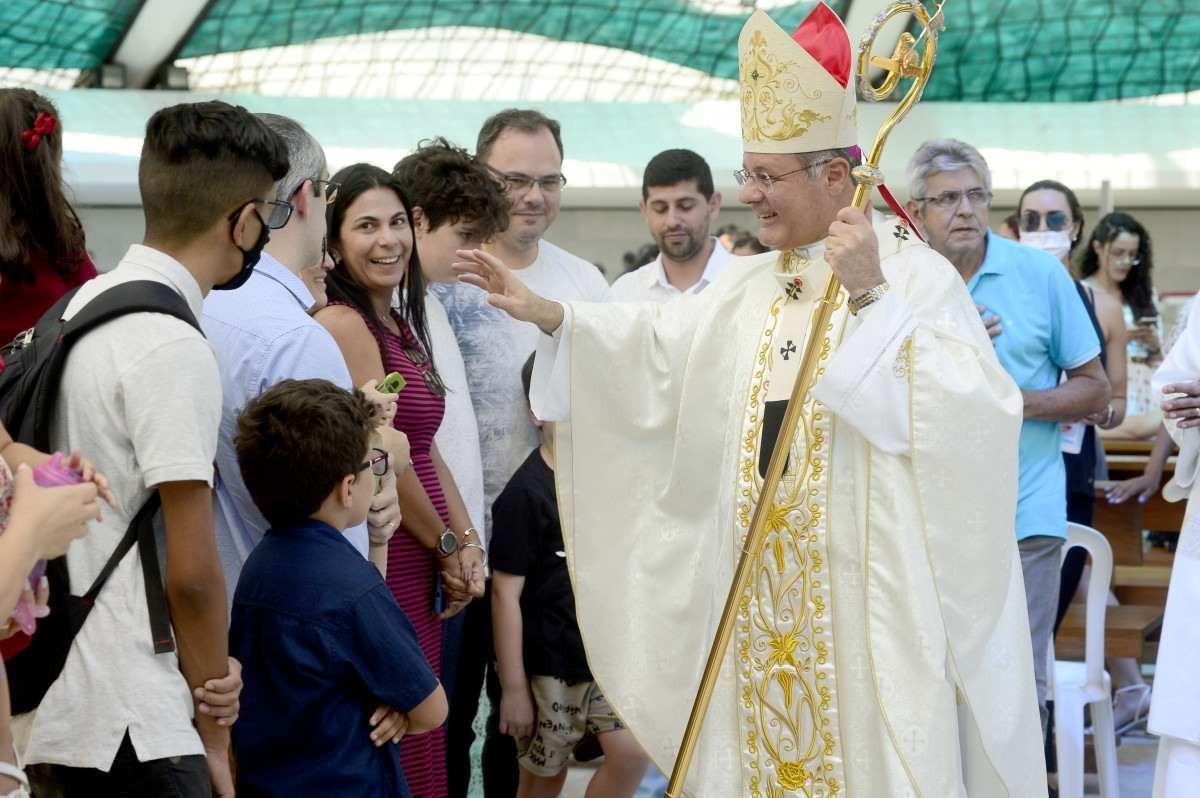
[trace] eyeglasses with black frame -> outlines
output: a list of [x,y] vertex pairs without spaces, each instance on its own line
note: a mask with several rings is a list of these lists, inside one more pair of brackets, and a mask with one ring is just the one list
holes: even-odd
[[993,197],[993,192],[977,186],[966,191],[956,190],[948,190],[931,197],[913,197],[914,202],[932,204],[933,206],[943,210],[957,208],[965,195],[971,207],[981,207],[989,205]]
[[314,196],[320,196],[323,189],[324,195],[325,205],[330,205],[335,201],[341,184],[330,180],[317,178],[313,178],[311,181],[313,185]]
[[[1046,229],[1050,231],[1061,231],[1067,229],[1071,223],[1071,219],[1068,213],[1060,210],[1046,212],[1045,217]],[[1020,216],[1020,224],[1022,232],[1037,232],[1041,227],[1043,215],[1036,210],[1027,210]]]
[[561,173],[537,177],[515,172],[504,172],[489,166],[488,169],[502,181],[504,182],[506,190],[516,196],[521,196],[529,192],[535,183],[546,194],[556,194],[562,191],[567,182],[567,178]]
[[390,467],[390,455],[386,450],[378,448],[372,448],[370,458],[360,465],[358,471],[360,472],[369,468],[374,476],[381,477],[387,474]]
[[261,198],[252,198],[239,205],[227,218],[230,223],[234,222],[247,204],[268,206],[266,219],[259,213],[256,206],[255,212],[266,227],[273,230],[283,228],[290,219],[293,209],[292,203],[281,200],[269,200]]

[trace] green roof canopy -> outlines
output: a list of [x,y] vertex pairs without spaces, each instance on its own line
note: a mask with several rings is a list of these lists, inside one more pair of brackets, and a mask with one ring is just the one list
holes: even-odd
[[0,10],[0,66],[34,69],[93,69],[103,63],[123,35],[141,4],[138,0],[5,0]]
[[[1185,0],[947,0],[939,59],[925,98],[944,101],[1092,101],[1200,91],[1200,2]],[[580,42],[634,52],[721,78],[736,78],[736,38],[749,10],[730,3],[724,12],[698,0],[359,0],[213,0],[179,42],[176,55],[183,58],[310,42],[335,37],[391,31],[462,27],[503,30],[567,42]],[[34,69],[92,69],[112,58],[125,32],[143,6],[172,0],[7,0],[0,7],[0,66]],[[798,23],[813,0],[773,6],[769,13],[787,28]],[[844,17],[860,0],[832,0],[833,8]],[[443,63],[451,70],[457,57],[449,51]]]

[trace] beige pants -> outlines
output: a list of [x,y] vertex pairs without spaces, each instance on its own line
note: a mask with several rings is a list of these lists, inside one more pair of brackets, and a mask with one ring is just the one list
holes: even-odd
[[541,777],[554,777],[564,768],[576,746],[586,734],[597,735],[623,728],[610,705],[594,682],[568,683],[555,677],[533,676],[530,685],[535,707],[534,731],[532,737],[520,741],[518,763],[526,770]]

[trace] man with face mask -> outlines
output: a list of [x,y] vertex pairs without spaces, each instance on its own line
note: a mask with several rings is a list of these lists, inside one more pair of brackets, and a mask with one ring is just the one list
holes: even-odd
[[659,153],[650,160],[644,172],[640,208],[660,253],[655,260],[618,278],[612,286],[613,299],[619,301],[665,301],[682,295],[701,291],[717,278],[732,256],[710,232],[721,206],[721,194],[715,191],[709,165],[697,153],[684,149],[673,149]]
[[[72,795],[233,796],[228,722],[205,715],[204,690],[229,673],[224,580],[213,539],[211,487],[221,409],[220,378],[214,353],[199,331],[183,320],[159,313],[131,313],[104,324],[78,341],[66,361],[50,439],[55,449],[85,449],[109,479],[117,501],[72,549],[69,564],[72,585],[90,584],[108,561],[135,513],[156,491],[161,501],[165,548],[164,586],[179,657],[155,654],[141,564],[134,553],[124,557],[99,593],[94,608],[74,640],[60,677],[51,686],[33,718],[26,762],[47,764],[52,777]],[[288,171],[287,149],[279,137],[244,109],[215,101],[167,107],[153,114],[147,125],[138,176],[146,224],[143,244],[133,245],[115,268],[82,286],[64,313],[70,319],[103,290],[139,279],[160,282],[178,293],[199,321],[204,296],[212,289],[245,280],[270,232],[273,184]]]
[[991,198],[991,174],[984,159],[973,146],[950,138],[924,142],[909,162],[910,196],[908,207],[932,247],[954,265],[984,317],[1000,361],[1022,390],[1023,410],[1019,454],[1019,487],[1015,531],[1020,550],[1043,734],[1046,729],[1046,655],[1057,611],[1061,548],[1067,532],[1066,478],[1062,455],[1061,424],[1109,411],[1110,387],[1100,362],[1100,342],[1074,284],[1060,263],[1047,254],[991,234],[986,224]]

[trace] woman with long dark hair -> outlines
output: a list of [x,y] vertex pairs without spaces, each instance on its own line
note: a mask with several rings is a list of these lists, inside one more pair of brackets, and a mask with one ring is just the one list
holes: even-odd
[[5,345],[18,333],[32,326],[61,295],[96,275],[96,269],[86,251],[82,226],[66,195],[62,179],[62,127],[57,110],[49,99],[29,89],[0,88],[0,346]]
[[[483,550],[452,477],[432,440],[445,412],[444,389],[433,360],[425,312],[425,290],[413,235],[411,209],[396,179],[385,171],[364,163],[341,169],[332,179],[341,188],[327,211],[329,250],[335,265],[325,278],[329,304],[314,316],[337,340],[355,385],[380,380],[393,371],[402,374],[406,384],[398,394],[394,425],[409,438],[413,466],[396,480],[404,525],[388,544],[386,582],[413,624],[427,660],[440,679],[441,620],[462,610],[470,599],[483,593]],[[413,795],[446,796],[444,731],[439,729],[401,741],[401,764]]]
[[[1095,291],[1097,302],[1106,299],[1119,305],[1128,339],[1124,354],[1126,362],[1126,418],[1120,425],[1103,427],[1100,436],[1145,438],[1153,434],[1161,423],[1161,412],[1151,394],[1151,378],[1162,358],[1162,323],[1151,278],[1152,252],[1150,238],[1144,227],[1128,214],[1113,212],[1102,218],[1093,232],[1083,256],[1080,270],[1085,286]],[[1124,730],[1144,719],[1149,709],[1151,689],[1144,679],[1139,660],[1130,656],[1106,660],[1114,688],[1114,716],[1117,729]],[[1085,574],[1082,549],[1073,549],[1065,559],[1060,593],[1059,622]],[[1109,604],[1118,604],[1115,595],[1110,591]],[[1091,526],[1090,520],[1071,519]],[[1111,352],[1107,362],[1114,364]]]
[[1148,438],[1154,434],[1161,420],[1158,402],[1151,394],[1150,382],[1154,371],[1162,359],[1163,328],[1157,298],[1152,282],[1152,247],[1149,232],[1133,217],[1123,212],[1113,212],[1102,218],[1096,227],[1083,254],[1080,272],[1086,285],[1120,303],[1129,339],[1127,346],[1127,388],[1126,419],[1119,427],[1101,434],[1105,437]]

